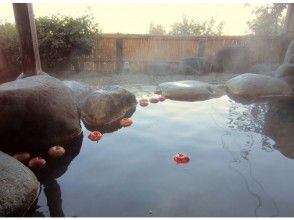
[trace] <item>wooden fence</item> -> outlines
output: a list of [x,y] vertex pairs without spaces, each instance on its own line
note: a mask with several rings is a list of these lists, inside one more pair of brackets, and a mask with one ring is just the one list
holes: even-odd
[[101,38],[97,39],[97,45],[90,57],[84,57],[81,61],[83,70],[107,72],[121,71],[122,68],[125,62],[128,62],[131,70],[134,71],[143,71],[145,66],[149,63],[166,63],[176,67],[181,59],[194,57],[203,56],[211,60],[218,51],[225,46],[234,45],[247,45],[252,52],[254,63],[262,63],[264,62],[279,63],[281,58],[282,49],[282,40],[278,38],[261,38],[241,36],[202,37],[185,37],[163,36],[139,35],[104,34]]

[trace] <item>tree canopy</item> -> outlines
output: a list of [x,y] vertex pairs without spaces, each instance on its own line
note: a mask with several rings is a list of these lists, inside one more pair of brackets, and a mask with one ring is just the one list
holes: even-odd
[[150,23],[149,28],[149,34],[154,35],[165,35],[166,33],[166,32],[165,28],[161,25],[160,24],[156,25],[152,23]]
[[287,7],[287,4],[283,3],[272,3],[274,4],[269,4],[257,8],[252,12],[255,16],[256,17],[252,20],[247,22],[247,24],[251,33],[258,36],[275,36],[279,35],[283,32],[285,20],[285,16],[284,13]]

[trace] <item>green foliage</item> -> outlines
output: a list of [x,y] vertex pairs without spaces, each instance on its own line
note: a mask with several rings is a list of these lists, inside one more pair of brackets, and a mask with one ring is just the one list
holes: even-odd
[[184,15],[181,22],[176,22],[172,25],[172,29],[169,34],[179,36],[218,36],[222,35],[223,27],[224,23],[222,22],[216,24],[215,20],[212,18],[209,20],[202,22],[197,21],[193,19],[189,19],[188,17]]
[[[100,34],[99,25],[93,22],[93,18],[89,14],[75,18],[67,16],[58,15],[54,15],[50,17],[40,17],[36,19],[36,25],[38,38],[40,58],[42,65],[42,69],[45,71],[66,69],[71,63],[78,71],[78,65],[79,57],[91,54],[93,49]],[[12,65],[18,65],[17,59],[20,55],[16,29],[14,24],[6,23],[0,25],[0,42],[1,48],[4,48],[4,53],[6,57],[9,56],[9,63]]]
[[36,23],[39,46],[41,62],[44,69],[50,69],[59,68],[67,65],[72,64],[76,66],[79,57],[83,55],[87,55],[91,54],[94,47],[96,43],[97,38],[99,35],[100,31],[98,28],[98,24],[94,23],[92,17],[88,15],[76,18],[70,17],[68,16],[54,15],[50,17],[41,17],[36,19]]
[[16,26],[12,24],[7,22],[3,23],[0,20],[0,47],[4,55],[8,65],[16,69],[19,69],[21,64],[20,63],[20,55],[19,44],[15,27]]
[[149,34],[154,35],[165,35],[166,33],[165,28],[161,25],[155,25],[152,23],[150,23],[149,30]]
[[264,6],[255,9],[253,12],[255,14],[255,18],[251,21],[248,21],[247,24],[252,34],[260,36],[275,36],[279,35],[283,32],[284,26],[285,17],[283,13],[287,7],[287,4],[283,3],[275,3],[273,4],[268,4]]

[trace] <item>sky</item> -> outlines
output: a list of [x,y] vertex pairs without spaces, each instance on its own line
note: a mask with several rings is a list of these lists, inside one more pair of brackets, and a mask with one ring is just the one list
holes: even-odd
[[[106,3],[88,2],[83,4],[74,2],[58,3],[55,1],[52,3],[41,3],[33,2],[33,6],[35,17],[50,15],[58,13],[66,15],[70,15],[74,17],[82,15],[90,8],[95,20],[99,25],[103,33],[119,33],[142,34],[148,34],[150,22],[163,25],[168,32],[173,23],[181,21],[184,15],[201,22],[209,19],[212,17],[218,22],[224,22],[223,35],[243,35],[248,33],[248,28],[246,22],[255,18],[251,11],[255,8],[266,3],[249,3],[249,5],[241,2],[235,3],[196,3],[190,2],[182,3],[178,2],[160,3],[155,3],[152,0],[151,3],[143,2],[136,3],[124,2]],[[10,22],[14,22],[14,17],[11,3],[0,3],[0,20],[5,20]]]

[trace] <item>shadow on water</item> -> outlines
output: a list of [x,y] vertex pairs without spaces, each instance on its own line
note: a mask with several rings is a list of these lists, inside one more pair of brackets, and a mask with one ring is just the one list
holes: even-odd
[[[82,145],[83,139],[83,134],[82,134],[70,143],[69,143],[63,147],[67,150],[66,151],[65,155],[58,159],[51,159],[47,158],[47,163],[45,167],[39,171],[35,173],[37,177],[40,182],[40,192],[43,187],[47,201],[47,205],[49,209],[50,217],[65,217],[62,207],[62,193],[59,185],[57,179],[61,176],[67,171],[68,167],[72,161],[79,153]],[[37,210],[39,207],[36,201],[29,211],[27,216],[42,217],[46,215],[45,214]]]
[[[240,176],[241,180],[244,184],[248,192],[256,201],[256,206],[254,212],[255,217],[267,215],[272,216],[279,216],[279,209],[274,199],[270,197],[259,180],[254,176],[250,159],[253,148],[261,148],[261,150],[268,152],[273,152],[275,148],[285,156],[294,160],[293,132],[294,128],[294,113],[293,111],[294,101],[293,97],[280,97],[256,99],[230,97],[230,107],[228,111],[228,120],[226,125],[221,125],[212,117],[216,125],[227,131],[221,137],[222,147],[230,156],[229,168]],[[247,133],[247,140],[241,140],[236,137],[241,137],[240,133]],[[256,140],[260,140],[260,143],[255,143]]]

